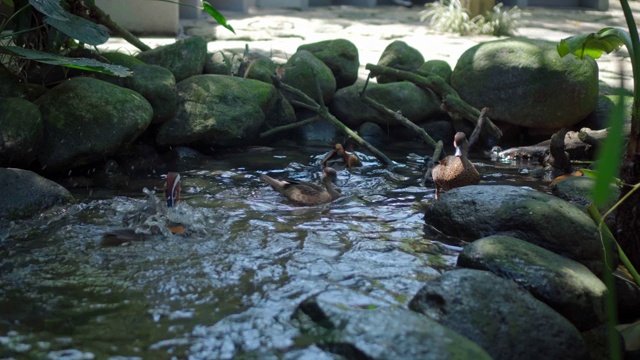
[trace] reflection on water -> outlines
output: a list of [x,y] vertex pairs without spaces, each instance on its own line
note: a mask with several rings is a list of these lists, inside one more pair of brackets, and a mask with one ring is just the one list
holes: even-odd
[[[131,180],[129,188],[115,191],[75,189],[73,194],[82,201],[65,209],[55,209],[35,219],[0,224],[0,358],[19,357],[84,359],[95,358],[230,358],[241,355],[327,358],[320,350],[297,339],[299,334],[289,318],[301,300],[330,288],[350,288],[392,304],[406,304],[425,280],[454,265],[458,247],[440,243],[425,234],[422,216],[412,204],[423,199],[433,199],[434,189],[419,186],[422,176],[422,157],[414,154],[398,154],[392,158],[399,163],[392,171],[379,166],[374,158],[362,155],[365,167],[338,173],[343,197],[330,204],[313,207],[294,207],[259,179],[260,173],[319,182],[321,154],[311,149],[304,151],[275,149],[269,152],[235,152],[181,166],[183,202],[168,214],[171,221],[185,224],[187,232],[181,235],[153,235],[119,246],[102,246],[103,233],[131,225],[148,202],[141,188],[153,189],[161,197],[162,180],[158,176]],[[485,183],[517,184],[541,188],[541,181],[529,173],[534,166],[476,162]]]

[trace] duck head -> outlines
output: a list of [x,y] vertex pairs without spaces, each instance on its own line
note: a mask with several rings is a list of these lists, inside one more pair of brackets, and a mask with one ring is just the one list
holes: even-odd
[[180,196],[180,183],[181,179],[179,173],[173,172],[169,172],[167,175],[166,184],[164,189],[165,197],[167,201],[167,207],[174,207],[179,200]]
[[325,167],[323,170],[323,182],[326,183],[330,182],[331,183],[335,184],[337,181],[337,171],[334,169],[330,167]]
[[468,150],[468,146],[469,146],[465,133],[461,132],[457,132],[454,137],[455,156],[457,157],[461,157],[466,156],[466,154]]

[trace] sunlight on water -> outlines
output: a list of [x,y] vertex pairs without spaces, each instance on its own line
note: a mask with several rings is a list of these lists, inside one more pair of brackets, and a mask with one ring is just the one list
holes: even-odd
[[[297,343],[299,332],[289,319],[300,301],[327,289],[350,288],[388,304],[405,305],[421,286],[423,281],[454,265],[458,247],[439,243],[425,234],[423,216],[414,205],[417,201],[433,198],[433,188],[421,187],[423,159],[414,154],[400,156],[393,171],[380,167],[374,158],[363,155],[364,168],[339,171],[338,177],[343,196],[330,204],[311,207],[296,207],[259,180],[262,174],[319,182],[322,155],[276,149],[272,152],[224,154],[219,158],[181,168],[183,201],[175,208],[167,209],[162,197],[161,178],[136,181],[138,187],[106,196],[78,191],[79,202],[65,209],[54,209],[34,219],[4,223],[0,232],[0,344],[3,356],[18,357],[24,356],[74,359],[107,358],[162,358],[225,359],[242,355],[327,358],[318,348]],[[519,172],[519,168],[497,163],[478,163],[486,183],[534,184],[539,181]],[[105,232],[128,237],[124,242],[105,243]],[[170,227],[184,226],[184,233],[171,234]]]

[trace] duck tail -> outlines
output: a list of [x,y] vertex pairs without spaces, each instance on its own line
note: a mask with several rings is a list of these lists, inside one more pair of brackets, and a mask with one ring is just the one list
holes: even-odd
[[260,177],[262,181],[263,181],[271,186],[274,190],[279,191],[283,189],[286,184],[286,182],[284,181],[278,180],[264,174],[263,173]]

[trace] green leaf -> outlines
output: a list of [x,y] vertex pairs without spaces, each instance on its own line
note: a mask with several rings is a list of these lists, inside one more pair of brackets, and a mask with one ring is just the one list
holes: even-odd
[[605,206],[610,197],[609,185],[619,173],[620,166],[623,149],[623,134],[625,106],[625,97],[622,89],[618,89],[618,93],[619,99],[609,117],[609,132],[599,152],[597,159],[597,179],[592,193],[593,201],[598,208]]
[[81,42],[95,46],[105,43],[110,38],[107,29],[103,26],[82,18],[75,15],[69,14],[68,20],[60,20],[50,17],[46,17],[43,22],[55,28],[61,32]]
[[93,59],[83,58],[71,58],[59,55],[13,46],[0,46],[0,53],[2,53],[34,61],[71,68],[101,73],[121,77],[127,77],[133,75],[130,70],[122,66],[104,63]]
[[14,3],[13,0],[3,0],[4,3],[8,5],[8,6],[13,8],[14,7]]
[[597,59],[605,52],[608,54],[615,50],[617,50],[623,45],[630,43],[629,34],[624,30],[613,28],[604,28],[597,33],[583,34],[570,37],[563,39],[557,46],[557,50],[560,56],[563,57],[568,54],[572,54],[581,59],[587,56]]
[[221,25],[235,34],[235,32],[233,28],[230,24],[228,24],[225,17],[215,9],[213,8],[211,4],[206,1],[203,1],[203,6],[205,11],[211,16]]
[[60,20],[65,20],[69,18],[70,13],[63,9],[60,4],[60,0],[29,0],[29,4],[33,6],[37,10],[46,16]]

